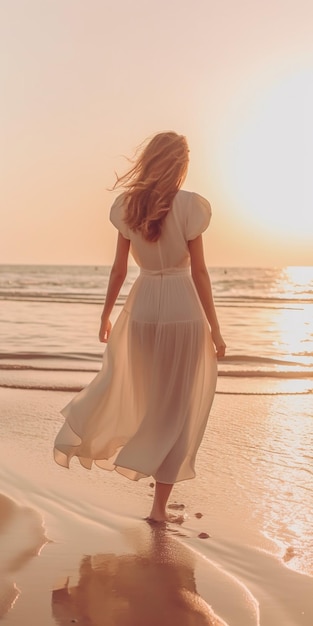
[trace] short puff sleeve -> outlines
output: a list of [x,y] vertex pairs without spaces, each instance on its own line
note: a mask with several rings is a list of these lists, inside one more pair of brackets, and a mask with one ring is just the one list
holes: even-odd
[[189,203],[187,215],[186,220],[186,240],[189,241],[194,239],[207,229],[210,222],[212,212],[210,204],[205,198],[196,193],[192,193],[191,202]]
[[124,194],[120,194],[115,200],[111,208],[110,213],[110,221],[126,239],[130,239],[130,235],[128,226],[124,221],[124,212],[125,208],[124,201]]

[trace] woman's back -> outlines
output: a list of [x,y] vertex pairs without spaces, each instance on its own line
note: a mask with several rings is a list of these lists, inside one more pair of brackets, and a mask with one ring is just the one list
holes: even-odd
[[195,193],[183,190],[179,190],[174,198],[172,206],[164,221],[160,238],[155,242],[148,241],[138,232],[132,231],[124,222],[125,203],[123,193],[116,199],[111,209],[110,218],[112,222],[125,238],[131,240],[131,252],[136,262],[142,269],[155,271],[172,268],[181,268],[188,267],[190,263],[189,251],[187,242],[195,238],[207,228],[211,215],[211,207],[207,200]]

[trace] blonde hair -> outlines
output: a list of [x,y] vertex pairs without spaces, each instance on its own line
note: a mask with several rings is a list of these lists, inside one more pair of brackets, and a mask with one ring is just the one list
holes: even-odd
[[121,177],[117,176],[117,180],[113,188],[120,186],[126,188],[125,198],[126,208],[124,221],[132,231],[140,231],[145,239],[152,242],[157,241],[161,234],[163,222],[171,208],[174,197],[182,184],[187,173],[188,161],[188,145],[185,137],[174,132],[165,132],[155,135],[141,151],[140,155],[131,169]]

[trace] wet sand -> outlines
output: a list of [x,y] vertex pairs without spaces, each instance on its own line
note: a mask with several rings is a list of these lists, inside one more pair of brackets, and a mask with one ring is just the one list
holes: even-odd
[[[0,391],[3,424],[12,424],[2,431],[0,450],[2,460],[0,472],[0,616],[8,625],[21,626],[28,624],[61,625],[75,623],[87,626],[153,626],[178,624],[182,626],[219,625],[238,626],[312,626],[312,578],[293,571],[276,555],[240,540],[239,519],[220,519],[220,531],[217,521],[211,520],[199,501],[197,509],[188,498],[188,489],[197,489],[197,481],[190,481],[184,502],[189,516],[182,525],[169,524],[163,528],[144,521],[153,491],[150,480],[134,484],[113,473],[87,472],[75,467],[69,472],[54,465],[52,459],[52,432],[58,428],[54,415],[67,399],[68,394],[6,389]],[[35,412],[45,417],[36,433],[31,426],[30,417]],[[171,502],[182,504],[182,491],[178,491]],[[224,399],[218,399],[216,411],[225,411]],[[202,532],[210,536],[204,539],[198,537]],[[233,537],[230,531],[233,523]]]

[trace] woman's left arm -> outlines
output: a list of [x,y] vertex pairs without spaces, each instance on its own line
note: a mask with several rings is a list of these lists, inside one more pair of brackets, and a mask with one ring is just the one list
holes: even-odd
[[111,269],[108,287],[104,306],[101,318],[101,324],[99,332],[99,341],[107,343],[111,331],[112,325],[109,318],[127,273],[127,267],[130,244],[130,240],[125,238],[121,233],[119,233],[117,242],[115,258]]

